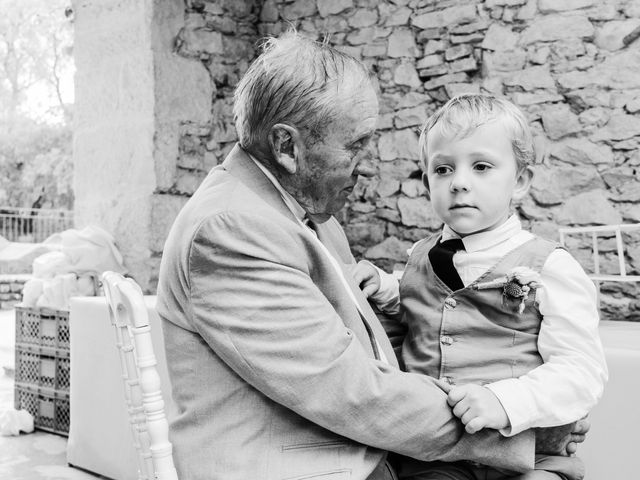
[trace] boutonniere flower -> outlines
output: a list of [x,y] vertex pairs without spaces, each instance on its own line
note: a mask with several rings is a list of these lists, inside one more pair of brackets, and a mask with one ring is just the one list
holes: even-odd
[[525,307],[525,303],[531,290],[542,286],[540,274],[528,267],[520,266],[513,268],[508,274],[488,282],[476,283],[472,285],[472,289],[480,290],[496,288],[501,288],[503,291],[503,298],[507,298],[520,299],[518,310],[519,315],[523,312]]

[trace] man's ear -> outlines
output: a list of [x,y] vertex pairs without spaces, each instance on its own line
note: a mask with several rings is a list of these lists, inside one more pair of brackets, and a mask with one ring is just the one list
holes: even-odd
[[301,138],[299,131],[295,127],[285,124],[278,123],[271,127],[268,138],[271,151],[275,162],[281,166],[286,171],[290,174],[295,174],[297,167],[297,160]]
[[530,166],[528,166],[518,172],[516,179],[516,183],[512,197],[512,200],[522,200],[527,194],[531,186],[534,175],[534,169]]
[[425,195],[428,201],[429,199],[430,201],[430,188],[427,175],[426,172],[423,172],[422,175],[422,182],[426,189],[426,191]]

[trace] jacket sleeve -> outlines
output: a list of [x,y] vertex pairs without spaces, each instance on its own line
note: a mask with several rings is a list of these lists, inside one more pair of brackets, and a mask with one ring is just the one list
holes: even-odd
[[353,333],[346,326],[330,302],[312,280],[312,270],[320,264],[319,253],[296,232],[293,223],[285,219],[278,223],[254,213],[223,213],[207,220],[201,225],[193,239],[189,256],[188,277],[191,315],[197,330],[209,345],[238,375],[269,398],[322,427],[358,442],[423,460],[449,460],[468,459],[499,467],[522,471],[533,467],[534,439],[530,431],[508,439],[490,431],[467,435],[448,407],[445,394],[430,377],[403,372],[369,357]]

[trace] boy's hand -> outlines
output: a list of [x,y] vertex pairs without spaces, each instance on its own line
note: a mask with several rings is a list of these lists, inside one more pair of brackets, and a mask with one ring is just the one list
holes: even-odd
[[471,434],[475,433],[484,428],[489,428],[498,429],[505,428],[510,424],[506,413],[499,400],[490,389],[474,384],[468,384],[460,386],[454,386],[448,394],[448,404],[453,408],[453,412],[462,422],[465,426],[465,430]]
[[352,274],[354,278],[366,297],[369,297],[377,292],[381,285],[380,277],[378,272],[371,263],[364,260],[361,260],[352,270]]

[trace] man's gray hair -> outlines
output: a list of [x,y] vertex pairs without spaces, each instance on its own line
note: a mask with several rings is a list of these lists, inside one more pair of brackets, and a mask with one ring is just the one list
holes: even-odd
[[335,119],[346,101],[367,82],[373,82],[371,74],[361,62],[350,56],[333,48],[325,42],[321,43],[304,37],[293,31],[288,31],[280,37],[266,39],[263,44],[263,52],[252,64],[237,86],[234,96],[234,118],[240,145],[247,150],[266,148],[268,135],[272,126],[278,123],[284,123],[316,137],[321,135],[325,126]]

